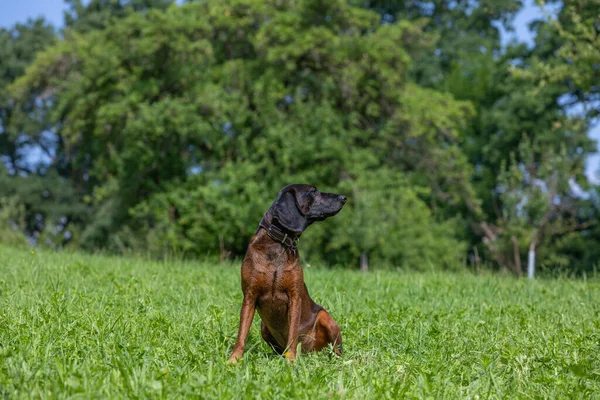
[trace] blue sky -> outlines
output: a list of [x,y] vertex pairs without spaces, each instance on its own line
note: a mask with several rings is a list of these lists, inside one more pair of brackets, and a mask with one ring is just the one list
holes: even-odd
[[[63,13],[65,6],[63,0],[0,0],[0,27],[9,27],[18,22],[23,22],[30,18],[34,18],[39,16],[43,16],[57,27],[61,26],[63,22]],[[503,31],[503,39],[504,43],[514,39],[531,44],[533,39],[532,35],[528,28],[528,24],[533,20],[543,17],[542,10],[535,4],[533,0],[525,0],[525,6],[516,17],[514,24],[515,31],[510,33]],[[587,174],[595,183],[600,183],[600,154],[590,156],[588,161]],[[597,140],[600,140],[600,124],[591,129],[590,136]]]
[[43,16],[55,25],[62,25],[63,17],[64,4],[63,0],[0,0],[0,27],[9,27],[18,22],[24,22],[29,18],[33,18]]

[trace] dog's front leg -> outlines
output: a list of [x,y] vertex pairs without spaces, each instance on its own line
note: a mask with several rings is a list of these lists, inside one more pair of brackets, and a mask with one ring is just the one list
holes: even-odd
[[238,333],[237,340],[231,355],[229,361],[235,364],[242,356],[244,352],[245,344],[253,318],[254,317],[256,301],[254,297],[245,294],[244,297],[240,314],[240,323]]
[[287,346],[284,355],[288,360],[295,360],[296,356],[301,312],[301,297],[296,291],[289,293],[290,299],[290,303],[288,311],[288,319],[289,325]]

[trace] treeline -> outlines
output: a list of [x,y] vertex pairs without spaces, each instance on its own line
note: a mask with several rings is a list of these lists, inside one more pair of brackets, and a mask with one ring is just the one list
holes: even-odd
[[166,0],[92,1],[69,0],[62,31],[39,19],[0,31],[0,241],[13,244],[31,242],[43,246],[144,253],[159,257],[173,253],[191,257],[239,257],[276,192],[287,183],[312,183],[325,190],[347,194],[350,200],[340,216],[311,228],[301,244],[304,258],[356,268],[360,260],[405,268],[493,267],[523,273],[529,250],[535,250],[538,264],[546,269],[581,272],[594,268],[600,256],[597,189],[584,176],[585,159],[597,146],[586,134],[600,110],[600,3],[593,0],[565,0],[556,18],[534,22],[535,45],[514,42],[502,47],[499,26],[509,27],[523,3],[517,0],[455,1],[369,0],[227,0],[199,1],[178,5]]

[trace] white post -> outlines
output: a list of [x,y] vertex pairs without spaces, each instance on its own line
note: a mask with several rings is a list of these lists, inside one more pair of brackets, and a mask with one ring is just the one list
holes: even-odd
[[368,272],[368,256],[366,252],[362,252],[360,255],[360,263],[361,271],[366,272]]
[[528,264],[527,268],[528,278],[530,279],[534,279],[535,267],[535,249],[530,247],[530,249],[528,253]]

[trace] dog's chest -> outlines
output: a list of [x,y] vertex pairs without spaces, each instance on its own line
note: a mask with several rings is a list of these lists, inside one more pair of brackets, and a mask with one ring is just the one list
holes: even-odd
[[277,309],[283,311],[287,310],[287,304],[289,301],[289,293],[295,289],[298,285],[303,283],[302,271],[297,259],[292,256],[287,250],[281,246],[270,246],[268,247],[263,247],[260,256],[253,259],[252,268],[250,269],[253,283],[251,286],[255,289],[258,295],[259,306]]
[[287,260],[281,261],[274,257],[273,261],[268,263],[268,267],[262,273],[262,288],[259,302],[265,305],[269,304],[272,307],[286,309],[289,301],[289,293],[291,288],[295,286],[296,276],[295,265],[287,263]]
[[289,285],[290,275],[292,272],[287,264],[283,263],[274,263],[270,265],[269,270],[264,278],[267,283],[264,292],[271,295],[273,299],[278,297],[287,300],[287,288]]
[[288,258],[287,254],[285,249],[273,247],[266,251],[266,260],[269,265],[274,268],[278,269],[285,265],[289,265]]
[[287,320],[287,315],[290,298],[289,299],[288,287],[289,275],[290,271],[286,269],[286,265],[280,265],[278,268],[273,265],[271,271],[263,276],[264,284],[258,298],[257,307],[260,315],[263,320],[269,321],[269,325],[282,323]]

